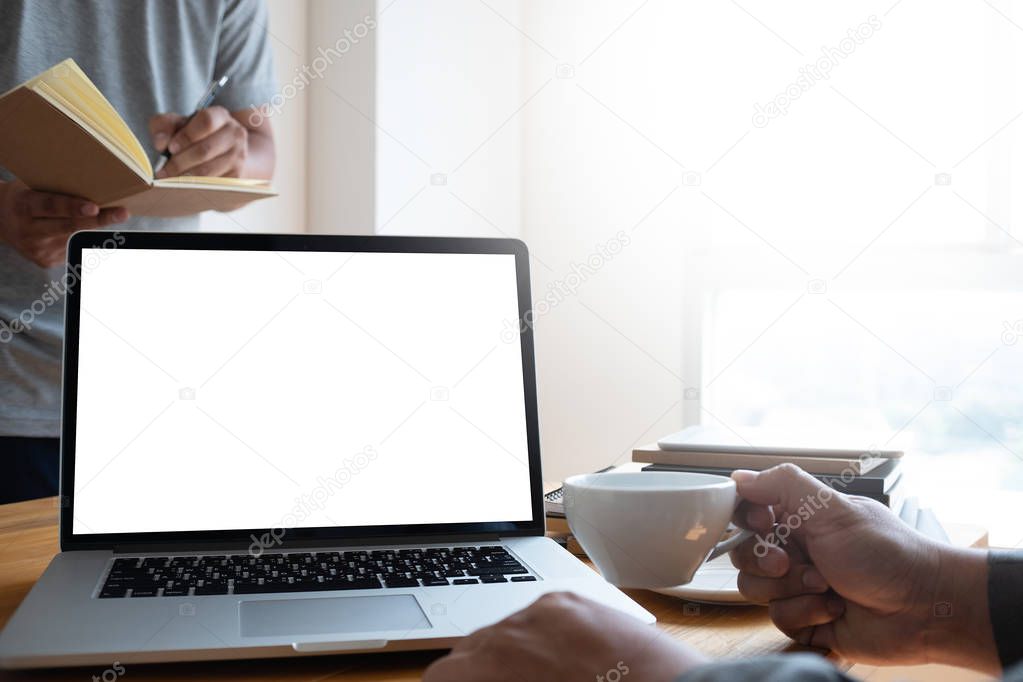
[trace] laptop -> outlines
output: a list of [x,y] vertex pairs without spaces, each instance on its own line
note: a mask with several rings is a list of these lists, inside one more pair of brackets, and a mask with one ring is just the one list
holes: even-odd
[[459,638],[520,610],[548,591],[571,590],[652,624],[654,617],[545,535],[532,328],[527,249],[517,240],[317,235],[127,233],[76,233],[69,242],[63,387],[60,550],[0,634],[0,665],[9,668],[295,656],[451,647]]

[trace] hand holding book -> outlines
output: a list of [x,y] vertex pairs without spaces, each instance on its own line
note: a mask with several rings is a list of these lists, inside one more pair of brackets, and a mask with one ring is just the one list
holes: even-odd
[[[206,210],[232,210],[245,203],[275,194],[264,178],[270,175],[265,167],[248,172],[253,159],[261,160],[264,166],[272,167],[272,142],[267,131],[257,135],[245,130],[244,174],[254,177],[203,176],[194,174],[154,178],[151,163],[144,148],[104,96],[72,60],[67,60],[0,96],[0,163],[34,190],[86,198],[101,208],[124,206],[134,215],[169,217],[194,214]],[[237,138],[243,137],[226,118],[218,127],[212,113],[195,117],[196,137],[180,141],[183,152],[196,145],[202,150],[208,143],[218,155],[192,154],[192,163],[238,163]],[[257,137],[263,146],[252,148]],[[221,143],[233,138],[229,148]],[[233,115],[228,118],[243,126]]]
[[79,230],[101,228],[126,221],[130,215],[124,207],[101,208],[91,201],[66,195],[32,190],[20,181],[0,183],[0,240],[10,245],[22,255],[37,265],[46,268],[58,265],[64,261],[67,241],[70,235]]

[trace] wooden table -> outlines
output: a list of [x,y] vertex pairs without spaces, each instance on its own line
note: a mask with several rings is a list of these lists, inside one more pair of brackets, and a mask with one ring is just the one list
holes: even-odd
[[[187,664],[129,665],[124,676],[131,680],[292,680],[308,682],[327,680],[418,680],[424,668],[445,652],[350,655]],[[714,606],[693,604],[637,589],[629,594],[658,618],[658,628],[715,658],[749,657],[785,651],[803,651],[772,626],[765,608],[756,606]],[[0,506],[0,626],[4,625],[58,550],[56,497]],[[63,680],[81,680],[104,675],[102,669],[80,668],[36,673],[0,673],[0,679]]]

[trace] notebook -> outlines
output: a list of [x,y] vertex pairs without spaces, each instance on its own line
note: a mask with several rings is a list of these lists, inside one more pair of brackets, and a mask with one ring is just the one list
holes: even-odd
[[31,188],[86,198],[102,206],[124,206],[134,215],[169,217],[193,214],[205,210],[232,210],[254,200],[275,196],[272,186],[262,180],[219,177],[185,176],[154,180],[152,165],[142,145],[115,109],[73,60],[69,58],[0,96],[0,163]]
[[886,459],[901,458],[903,451],[870,446],[868,441],[858,434],[827,433],[823,435],[812,433],[782,432],[775,430],[756,428],[744,429],[742,435],[728,429],[705,425],[689,427],[657,441],[660,449],[687,452],[707,452],[785,455],[797,457],[807,457],[853,459],[867,454],[872,457]]
[[[902,475],[899,459],[887,459],[866,474],[844,479],[839,475],[812,473],[814,477],[833,488],[849,494],[875,496],[886,494],[895,486]],[[683,466],[660,464],[650,464],[643,467],[642,471],[666,471],[702,473],[729,477],[736,467],[715,467]],[[800,460],[792,459],[793,462],[798,464]]]
[[870,472],[887,460],[879,457],[863,456],[856,458],[816,457],[803,456],[795,457],[787,453],[759,450],[754,453],[738,453],[719,451],[692,451],[664,450],[656,443],[632,449],[632,461],[643,463],[692,467],[708,467],[742,469],[761,471],[786,462],[795,463],[806,471],[815,474],[859,476]]

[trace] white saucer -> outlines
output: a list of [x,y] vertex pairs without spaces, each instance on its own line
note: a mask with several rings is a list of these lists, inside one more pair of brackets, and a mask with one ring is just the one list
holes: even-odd
[[658,593],[691,601],[710,603],[749,603],[747,599],[740,593],[737,587],[737,580],[738,570],[734,567],[726,554],[703,565],[696,573],[690,583],[673,587],[652,590]]

